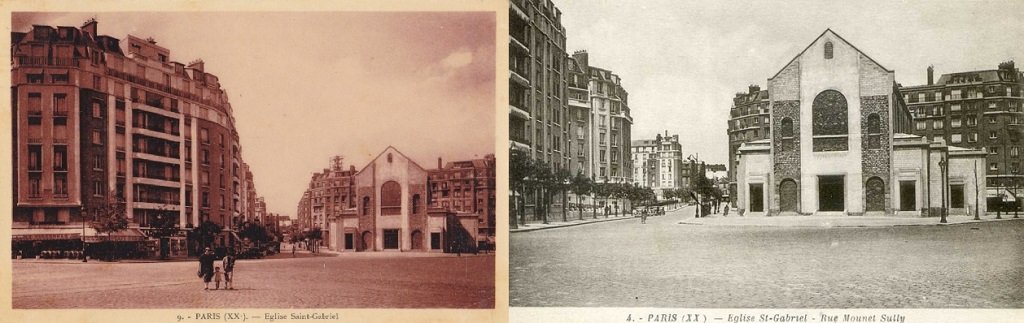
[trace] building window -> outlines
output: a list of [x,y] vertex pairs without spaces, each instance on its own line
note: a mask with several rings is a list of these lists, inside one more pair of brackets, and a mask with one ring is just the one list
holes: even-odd
[[934,120],[933,123],[933,129],[937,129],[936,130],[945,128],[944,127],[944,120]]
[[370,213],[370,199],[368,196],[364,196],[362,200],[362,214],[365,215],[369,215]]
[[961,126],[961,118],[957,117],[951,119],[951,128],[955,128],[954,129],[962,127]]
[[95,118],[102,118],[102,114],[100,102],[92,102],[92,117]]
[[990,134],[989,138],[992,139],[997,139],[998,137],[997,132],[995,131],[991,131]]
[[102,170],[103,168],[103,156],[99,155],[94,155],[93,158],[93,169],[98,170]]
[[207,192],[202,192],[201,195],[201,206],[204,207],[209,207],[209,193]]
[[53,95],[53,109],[54,115],[64,116],[68,116],[68,112],[67,99],[66,101],[67,94],[63,93],[57,93]]
[[968,136],[968,142],[971,143],[977,142],[978,138],[977,133],[969,133]]
[[918,130],[926,130],[927,128],[927,122],[925,121],[917,121],[915,124],[915,129]]
[[952,134],[951,137],[951,142],[954,143],[961,143],[962,141],[962,135],[960,134]]
[[397,215],[401,213],[402,197],[401,187],[396,181],[388,181],[381,185],[380,199],[381,213],[383,215]]
[[867,149],[877,149],[881,148],[881,135],[880,118],[878,114],[873,113],[868,116],[867,121],[867,130],[868,134],[867,139],[868,140],[867,145]]
[[53,148],[53,154],[54,158],[53,162],[54,170],[57,171],[68,171],[67,156],[67,146],[61,145],[54,145]]
[[992,171],[998,171],[998,163],[990,163],[989,170]]
[[209,139],[208,130],[205,128],[201,128],[200,131],[200,138],[202,143],[207,144],[209,143]]
[[54,173],[54,197],[67,197],[68,193],[67,188],[67,173]]
[[29,198],[37,198],[41,197],[41,191],[40,187],[41,177],[41,173],[35,172],[33,173],[29,173]]
[[844,95],[837,91],[833,90],[825,90],[817,95],[812,104],[812,113],[813,119],[812,134],[814,135],[813,148],[814,151],[846,151],[848,147],[847,135],[848,131],[847,101]]
[[98,145],[102,145],[102,135],[100,131],[101,130],[95,129],[91,132],[91,139],[92,143]]
[[416,214],[420,213],[420,195],[418,194],[414,194],[411,203],[411,212],[412,214]]
[[833,46],[832,42],[826,42],[824,45],[824,58],[827,59],[832,59],[833,57]]
[[103,184],[104,183],[96,181],[98,182],[93,182],[93,195],[96,196],[103,196],[104,194]]

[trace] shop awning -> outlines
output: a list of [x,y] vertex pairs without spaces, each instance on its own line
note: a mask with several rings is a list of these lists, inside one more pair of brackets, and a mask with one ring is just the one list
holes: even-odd
[[96,231],[91,228],[87,228],[85,239],[87,242],[92,243],[108,241],[121,242],[131,242],[144,241],[146,237],[139,229],[131,228],[108,233],[97,234]]
[[81,238],[82,228],[12,228],[12,241],[33,241],[56,240],[80,240]]

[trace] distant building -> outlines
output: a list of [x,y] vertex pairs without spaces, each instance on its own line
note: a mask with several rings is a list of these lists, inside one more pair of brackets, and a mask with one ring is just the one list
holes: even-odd
[[[1021,167],[1023,146],[1021,133],[1024,128],[1022,120],[1024,101],[1024,75],[1010,62],[1000,63],[997,69],[943,74],[935,83],[933,76],[934,72],[932,66],[927,69],[927,84],[900,88],[914,121],[913,133],[926,138],[930,141],[941,141],[954,145],[970,148],[987,150],[988,154],[984,162],[988,191],[985,195],[990,208],[1017,209],[1020,205],[1016,198],[1017,188],[1024,185]],[[1018,203],[1003,205],[1003,201],[1013,201]]]
[[299,204],[298,216],[303,229],[319,228],[321,232],[321,237],[326,240],[330,239],[331,231],[328,225],[328,219],[339,216],[344,209],[356,207],[354,181],[355,167],[350,164],[348,169],[344,169],[342,156],[333,156],[330,162],[330,167],[313,174]]
[[671,136],[666,132],[663,137],[660,133],[652,140],[633,140],[631,144],[633,171],[633,184],[653,189],[659,199],[664,199],[664,192],[689,187],[689,169],[684,166],[682,148],[677,134]]
[[738,149],[744,143],[757,140],[769,139],[770,135],[769,95],[767,90],[762,90],[756,85],[750,85],[746,93],[737,93],[733,100],[733,104],[730,110],[730,118],[728,122],[729,147],[728,174],[729,188],[727,192],[730,197],[730,202],[735,208],[736,186],[736,175],[735,171],[738,164]]
[[976,211],[985,213],[985,204],[978,205],[969,197],[985,191],[984,170],[985,152],[951,146],[906,133],[911,132],[911,117],[894,80],[895,72],[887,69],[830,30],[826,30],[768,81],[770,104],[771,138],[743,143],[738,150],[737,179],[737,210],[748,215],[802,214],[809,215],[853,215],[876,214],[919,216],[936,216],[944,205],[952,215]]
[[476,236],[482,238],[495,237],[496,231],[496,198],[495,173],[496,169],[495,158],[494,154],[487,154],[484,158],[449,162],[442,167],[440,158],[438,161],[438,169],[428,170],[429,182],[429,207],[443,209],[458,213],[467,213],[476,214],[478,221],[478,232]]

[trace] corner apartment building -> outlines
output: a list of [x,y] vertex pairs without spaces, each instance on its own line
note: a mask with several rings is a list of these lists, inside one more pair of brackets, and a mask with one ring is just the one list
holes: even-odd
[[460,213],[469,213],[477,215],[477,222],[478,236],[489,237],[494,237],[496,233],[496,193],[495,178],[496,162],[494,154],[488,154],[483,158],[449,162],[442,167],[440,158],[436,169],[428,170],[428,206],[434,208],[440,208]]
[[900,88],[914,120],[913,133],[927,138],[931,141],[942,140],[951,145],[976,149],[985,149],[988,153],[985,167],[988,190],[989,208],[994,208],[1007,188],[1024,185],[1021,167],[1022,132],[1024,128],[1022,121],[1024,100],[1024,76],[1011,60],[998,65],[997,69],[950,73],[944,74],[935,82],[933,67],[927,68],[927,84]]
[[730,203],[735,209],[736,205],[736,170],[739,162],[737,153],[741,145],[748,142],[770,138],[770,121],[769,107],[770,99],[767,90],[761,90],[759,85],[750,85],[746,93],[741,92],[736,94],[733,100],[733,104],[730,110],[730,118],[728,122],[729,147],[728,158],[728,174]]
[[351,164],[347,170],[343,168],[343,158],[339,156],[333,156],[330,162],[330,167],[312,175],[308,187],[299,203],[299,218],[304,228],[321,228],[322,239],[329,240],[330,232],[328,225],[328,219],[340,215],[342,210],[355,207],[354,177],[356,170]]
[[658,198],[662,200],[665,191],[689,187],[689,168],[684,166],[681,146],[678,135],[669,135],[666,130],[665,136],[659,134],[652,140],[633,140],[631,144],[633,169],[632,184],[653,189]]
[[591,170],[592,156],[591,114],[589,84],[590,80],[588,68],[588,57],[585,51],[577,51],[567,61],[568,78],[567,79],[569,137],[568,149],[571,160],[569,171],[572,175],[581,174],[587,177],[594,176]]
[[[201,59],[185,64],[172,60],[170,50],[160,46],[153,38],[145,39],[129,35],[123,39],[98,34],[96,20],[90,20],[80,27],[35,25],[28,32],[12,32],[12,101],[14,173],[12,179],[14,190],[13,231],[15,242],[59,243],[82,240],[83,211],[115,198],[125,203],[130,229],[120,233],[122,241],[143,241],[150,228],[165,227],[191,228],[206,220],[216,223],[227,229],[214,242],[220,246],[233,242],[230,230],[242,217],[241,193],[248,174],[239,171],[242,164],[241,149],[230,103],[216,76],[206,72]],[[183,243],[185,229],[171,239],[176,243]]]

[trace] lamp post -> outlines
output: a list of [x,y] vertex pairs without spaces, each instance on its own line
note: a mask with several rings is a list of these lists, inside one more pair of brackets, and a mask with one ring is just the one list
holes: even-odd
[[946,196],[947,176],[946,172],[948,167],[946,157],[942,156],[939,162],[940,169],[942,176],[941,180],[942,184],[942,208],[940,212],[940,223],[947,223],[946,214]]
[[86,243],[85,239],[86,235],[86,213],[85,215],[87,209],[83,206],[80,210],[80,213],[82,224],[81,244],[82,250],[82,262],[87,262],[86,251]]
[[974,179],[973,181],[975,185],[975,199],[974,210],[975,208],[974,216],[974,220],[980,220],[979,210],[979,189],[977,171],[977,160],[974,161],[974,166],[973,170],[974,174]]

